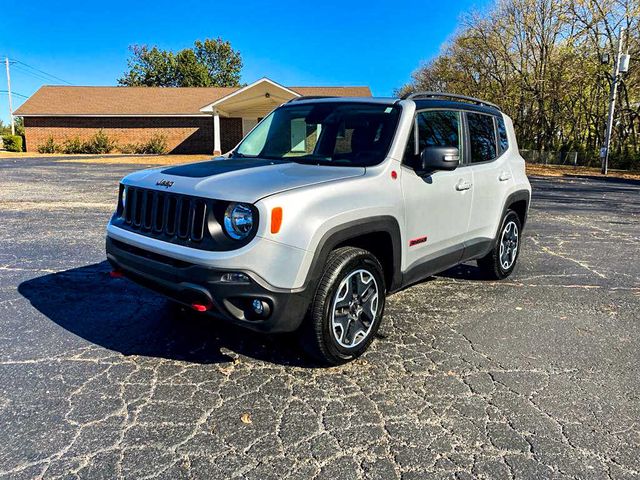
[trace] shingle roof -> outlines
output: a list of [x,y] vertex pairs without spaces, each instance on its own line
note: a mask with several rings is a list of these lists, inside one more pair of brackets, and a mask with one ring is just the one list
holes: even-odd
[[[200,108],[237,90],[235,87],[201,87],[179,88],[145,87],[103,87],[81,86],[43,86],[36,92],[14,113],[18,116],[43,115],[69,116],[98,115],[123,116],[132,115],[200,115]],[[372,96],[369,87],[286,87],[302,95],[337,96],[351,97]]]

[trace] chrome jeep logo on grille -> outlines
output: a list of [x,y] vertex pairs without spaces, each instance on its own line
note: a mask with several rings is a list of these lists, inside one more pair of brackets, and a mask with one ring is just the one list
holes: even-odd
[[163,186],[167,188],[170,188],[174,183],[173,181],[162,179],[164,180],[158,180],[156,183],[157,186]]

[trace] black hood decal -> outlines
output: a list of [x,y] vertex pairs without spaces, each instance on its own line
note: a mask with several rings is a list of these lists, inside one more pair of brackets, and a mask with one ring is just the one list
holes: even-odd
[[190,164],[168,168],[160,172],[163,174],[186,177],[201,178],[246,169],[261,167],[272,165],[278,165],[291,162],[287,160],[271,160],[256,158],[245,158],[243,159],[236,159],[214,160],[206,161]]

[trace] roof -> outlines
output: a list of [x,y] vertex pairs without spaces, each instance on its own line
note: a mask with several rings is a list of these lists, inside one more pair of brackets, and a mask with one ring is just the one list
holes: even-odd
[[[82,86],[43,86],[26,101],[14,114],[18,116],[193,116],[205,115],[199,109],[240,89],[235,87],[189,87],[185,88],[169,87],[104,87]],[[371,97],[370,87],[307,87],[295,86],[287,88],[303,96],[348,96]]]
[[[352,97],[346,96],[338,98],[340,102],[363,103],[385,105],[393,105],[401,101],[397,98],[391,97]],[[306,98],[304,97],[291,99],[288,103],[302,104],[305,103],[331,103],[337,101],[335,97],[323,98],[314,97]]]

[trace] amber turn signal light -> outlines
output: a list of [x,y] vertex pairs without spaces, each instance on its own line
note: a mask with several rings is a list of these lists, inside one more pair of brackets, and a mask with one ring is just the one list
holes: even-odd
[[272,209],[271,216],[271,228],[270,230],[272,234],[277,234],[281,228],[283,213],[282,207],[276,207]]

